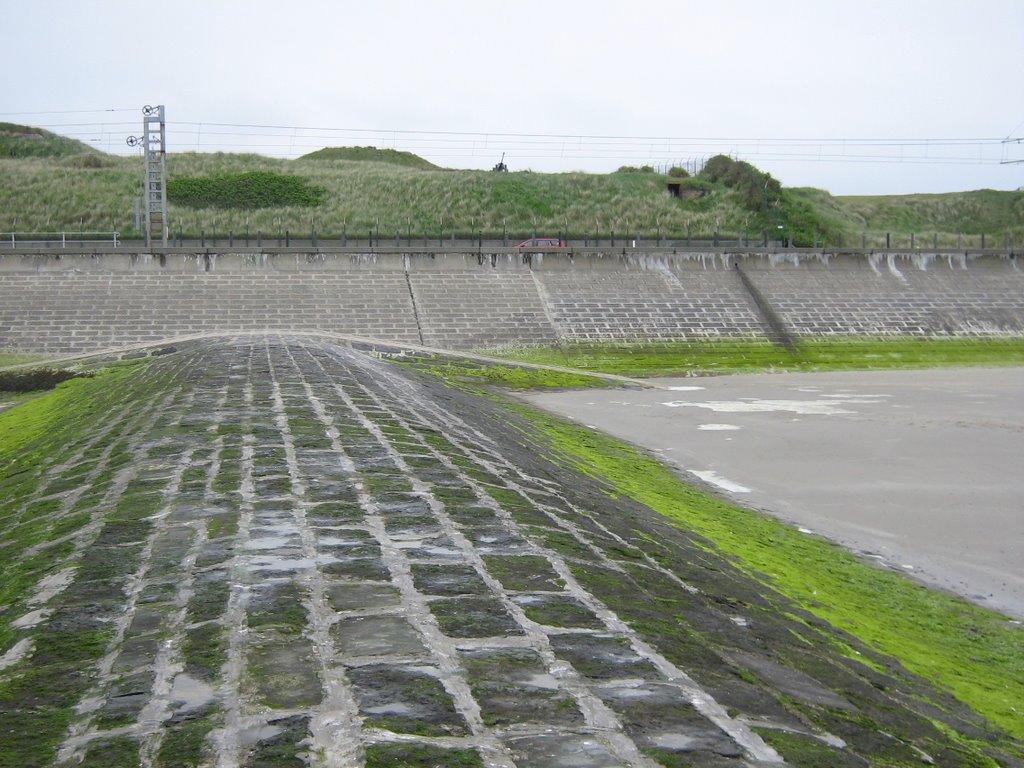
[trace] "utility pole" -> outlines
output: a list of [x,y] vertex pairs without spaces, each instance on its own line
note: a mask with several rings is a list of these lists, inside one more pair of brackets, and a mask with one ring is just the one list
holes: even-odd
[[143,137],[128,137],[127,142],[129,146],[143,145],[144,164],[143,185],[143,206],[145,222],[145,234],[146,246],[151,247],[156,241],[166,248],[168,231],[167,220],[166,175],[166,140],[165,109],[163,105],[154,107],[146,105],[143,109]]

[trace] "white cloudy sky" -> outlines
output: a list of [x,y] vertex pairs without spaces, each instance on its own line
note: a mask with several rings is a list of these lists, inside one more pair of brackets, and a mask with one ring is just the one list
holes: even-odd
[[292,157],[325,145],[377,145],[407,149],[451,167],[491,167],[505,150],[511,169],[609,171],[621,165],[659,164],[728,152],[768,170],[788,186],[819,186],[838,194],[933,192],[982,188],[1013,189],[1024,185],[1024,162],[1024,144],[1000,141],[1024,136],[1024,0],[517,0],[513,3],[482,0],[162,0],[0,0],[0,120],[46,126],[109,151],[125,152],[124,137],[138,131],[142,104],[166,104],[170,151],[254,151]]

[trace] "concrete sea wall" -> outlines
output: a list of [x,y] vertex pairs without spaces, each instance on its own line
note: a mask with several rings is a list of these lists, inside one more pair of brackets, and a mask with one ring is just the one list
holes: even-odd
[[369,253],[284,250],[257,252],[179,252],[172,249],[160,254],[47,252],[0,254],[0,348],[55,353],[79,353],[200,333],[248,331],[322,331],[462,350],[508,345],[582,341],[665,341],[710,338],[806,337],[853,334],[929,336],[1024,336],[1024,272],[1014,254],[760,252],[584,251],[544,254],[394,251]]

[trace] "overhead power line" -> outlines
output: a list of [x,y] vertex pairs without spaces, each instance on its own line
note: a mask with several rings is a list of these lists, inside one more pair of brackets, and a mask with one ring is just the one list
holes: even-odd
[[[238,151],[292,159],[328,146],[368,145],[411,152],[439,161],[487,161],[502,151],[520,163],[542,160],[589,161],[617,161],[626,164],[664,164],[672,161],[726,154],[744,159],[834,163],[999,164],[1021,162],[1008,154],[1011,141],[1003,137],[761,137],[665,136],[427,130],[291,125],[193,121],[172,121],[167,124],[168,148],[174,152]],[[114,120],[48,121],[38,125],[110,152],[124,153],[124,130],[138,123],[119,116]],[[139,112],[135,109],[61,110],[44,113],[0,113],[0,116],[19,114],[71,114]]]

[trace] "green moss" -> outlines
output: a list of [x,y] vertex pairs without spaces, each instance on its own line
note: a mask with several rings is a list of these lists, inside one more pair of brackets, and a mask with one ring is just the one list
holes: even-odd
[[167,728],[158,754],[157,765],[161,768],[197,768],[204,763],[206,752],[206,737],[215,725],[208,716],[197,720],[187,720],[170,724]]
[[186,673],[209,682],[214,682],[218,679],[227,654],[227,641],[224,630],[221,626],[211,623],[188,630],[183,647],[183,654]]
[[373,744],[366,748],[366,768],[442,768],[483,768],[484,764],[479,754],[473,749],[446,749],[432,745],[416,743],[397,743],[393,744]]
[[124,736],[95,739],[89,745],[84,759],[79,765],[85,768],[136,768],[139,764],[139,743],[133,738]]
[[[477,364],[445,358],[444,357],[394,358],[395,362],[414,369],[421,370],[443,379],[457,387],[471,391],[481,385],[491,385],[514,389],[533,389],[556,388],[568,389],[610,386],[608,381],[582,373],[496,364]],[[560,362],[551,365],[566,365]]]
[[784,758],[787,764],[799,768],[819,768],[823,766],[838,768],[860,766],[864,764],[862,760],[853,754],[830,747],[810,736],[763,728],[754,728],[755,732]]
[[209,538],[214,539],[224,537],[233,537],[238,531],[239,514],[233,511],[211,515],[207,522],[207,530]]
[[867,338],[840,337],[825,339],[804,339],[793,352],[764,340],[713,340],[659,344],[572,344],[562,347],[542,347],[491,353],[516,360],[539,364],[570,367],[583,371],[639,377],[720,374],[765,371],[822,371],[831,370],[915,368],[974,365],[1024,365],[1024,338],[975,339]]

